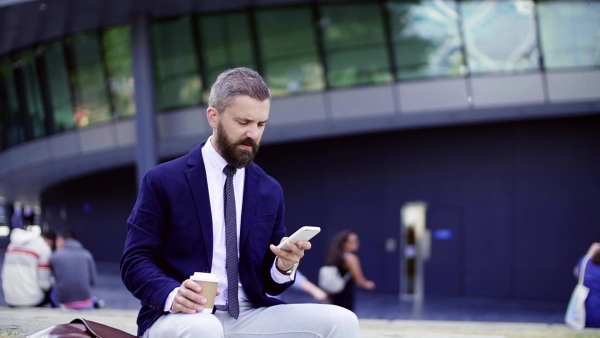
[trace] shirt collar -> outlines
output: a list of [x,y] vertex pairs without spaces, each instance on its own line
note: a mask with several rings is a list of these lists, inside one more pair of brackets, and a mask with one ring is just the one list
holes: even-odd
[[205,159],[213,168],[219,172],[223,172],[224,168],[227,164],[226,160],[216,151],[211,142],[213,136],[210,136],[206,142],[203,148],[204,155]]

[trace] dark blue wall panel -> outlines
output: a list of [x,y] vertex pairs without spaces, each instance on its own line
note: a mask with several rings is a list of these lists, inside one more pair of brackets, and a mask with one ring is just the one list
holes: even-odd
[[[600,241],[600,117],[586,117],[528,121],[416,130],[266,146],[257,160],[267,171],[280,180],[286,192],[288,223],[297,220],[322,226],[325,230],[314,242],[314,248],[301,269],[314,278],[320,261],[312,256],[322,255],[329,239],[339,230],[348,228],[357,231],[362,241],[360,255],[365,263],[365,274],[376,281],[380,291],[397,293],[399,289],[399,251],[388,253],[384,249],[386,238],[400,239],[400,208],[405,202],[422,201],[428,202],[432,230],[452,228],[459,232],[452,239],[437,246],[433,239],[430,265],[440,267],[449,273],[446,279],[443,271],[427,269],[426,293],[453,296],[494,297],[558,300],[567,300],[574,283],[570,269],[592,241]],[[450,223],[444,224],[443,213],[448,213]]]
[[[286,223],[290,232],[304,225],[320,225],[323,230],[312,242],[314,248],[307,253],[299,269],[315,281],[318,267],[322,265],[329,240],[341,229],[353,229],[359,234],[361,241],[360,255],[365,275],[374,280],[380,292],[399,293],[400,247],[386,249],[386,241],[400,242],[400,209],[405,202],[422,201],[428,203],[428,227],[439,234],[453,234],[432,239],[432,256],[426,268],[426,293],[447,296],[488,297],[552,300],[567,300],[575,282],[570,272],[578,257],[584,253],[591,242],[600,240],[600,116],[594,116],[398,131],[264,146],[255,160],[283,185],[286,199]],[[65,224],[73,225],[82,233],[82,239],[98,258],[117,261],[122,249],[126,220],[135,200],[135,180],[133,168],[125,168],[64,183],[47,190],[42,197],[44,218],[53,227]],[[61,220],[60,205],[68,207],[67,220]]]
[[74,229],[83,245],[91,251],[95,259],[100,260],[118,262],[122,254],[126,235],[126,221],[135,202],[137,192],[136,189],[135,170],[132,166],[107,171],[69,181],[46,190],[42,195],[42,214],[43,222],[48,224],[54,230],[59,230],[66,227]]

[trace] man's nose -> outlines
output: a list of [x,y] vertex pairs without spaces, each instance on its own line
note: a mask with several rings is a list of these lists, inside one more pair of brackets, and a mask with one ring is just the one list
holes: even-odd
[[258,126],[256,125],[252,125],[250,126],[249,126],[245,133],[246,137],[248,137],[254,140],[257,140],[260,134],[260,130]]

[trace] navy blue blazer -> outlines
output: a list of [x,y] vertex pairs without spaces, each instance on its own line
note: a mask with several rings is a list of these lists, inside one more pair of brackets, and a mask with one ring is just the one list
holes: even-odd
[[[142,306],[138,315],[138,335],[142,335],[164,312],[164,304],[169,293],[195,272],[210,272],[213,253],[213,233],[211,212],[206,174],[201,151],[203,143],[183,157],[161,164],[147,172],[143,180],[136,203],[128,220],[127,236],[120,264],[122,280],[130,292],[140,300]],[[276,180],[269,176],[255,163],[251,163],[246,169],[239,244],[239,277],[250,302],[259,307],[275,305],[283,302],[265,294],[278,295],[293,283],[279,284],[273,281],[270,272],[275,256],[269,249],[269,244],[278,244],[286,234],[284,226],[284,201],[282,188]]]

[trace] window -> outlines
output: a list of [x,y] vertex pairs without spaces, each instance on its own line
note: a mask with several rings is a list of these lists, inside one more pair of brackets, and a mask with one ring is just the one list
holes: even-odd
[[315,38],[315,32],[310,10],[306,7],[299,7],[295,8],[275,9],[266,9],[256,12],[256,22],[264,75],[273,96],[279,96],[305,92],[319,91],[325,88],[323,77],[323,68],[319,60]]
[[129,26],[117,26],[109,29],[103,32],[102,37],[104,56],[108,77],[108,85],[113,111],[113,116],[116,118],[133,116],[135,112],[134,89],[134,81],[132,75],[131,33]]
[[71,58],[73,63],[71,76],[75,106],[75,122],[78,127],[84,127],[111,120],[111,116],[100,46],[97,35],[92,33],[74,36],[67,39],[67,45],[70,49]]
[[9,132],[8,123],[9,125],[8,114],[8,100],[6,87],[7,85],[6,83],[7,73],[11,72],[10,63],[4,60],[0,60],[0,150],[7,148],[8,130]]
[[3,113],[3,122],[2,124],[6,132],[4,139],[6,148],[12,146],[22,143],[26,140],[25,131],[20,114],[20,107],[18,99],[13,68],[13,64],[8,60],[0,63],[0,81],[4,89],[1,98],[5,98],[5,102],[0,102],[2,109],[6,109]]
[[462,45],[459,28],[459,15],[457,11],[456,2],[452,0],[432,1],[393,1],[388,4],[388,12],[391,30],[397,74],[397,78],[402,80],[420,78],[452,76],[461,76],[464,71],[464,57],[462,51]]
[[600,65],[600,0],[579,1],[575,0],[543,1],[538,4],[540,27],[541,48],[543,52],[546,68],[589,67],[596,67]]
[[537,32],[535,20],[533,0],[504,1],[468,0],[460,2],[467,57],[467,64],[471,73],[509,73],[539,69],[539,53],[537,45]]
[[69,76],[65,58],[63,46],[61,42],[55,42],[45,46],[44,57],[45,66],[47,74],[48,87],[53,113],[53,121],[55,132],[63,132],[75,128],[75,121],[73,109],[71,92],[69,82]]
[[25,122],[27,139],[35,139],[46,135],[45,122],[45,115],[40,88],[40,84],[38,79],[34,53],[31,51],[27,51],[20,55],[19,61],[21,73],[20,73],[23,78],[23,87],[26,106],[20,108],[26,108],[24,112],[26,116]]
[[201,102],[201,96],[202,84],[200,78],[191,22],[189,17],[178,18],[178,19],[154,23],[152,27],[153,35],[153,49],[156,98],[158,109],[164,110],[196,105]]
[[327,82],[332,87],[342,87],[358,85],[364,85],[393,82],[392,75],[390,71],[388,54],[385,42],[385,37],[381,15],[381,7],[377,4],[341,4],[339,5],[325,5],[320,7],[320,17],[319,24],[322,30],[327,68]]
[[220,73],[226,69],[244,66],[252,69],[256,69],[255,53],[252,42],[252,38],[250,34],[249,21],[246,13],[239,12],[237,13],[231,13],[202,16],[198,18],[198,35],[201,40],[202,52],[202,58],[204,70],[204,78],[206,82],[203,92],[203,102],[208,102],[208,98],[210,93],[210,87]]

